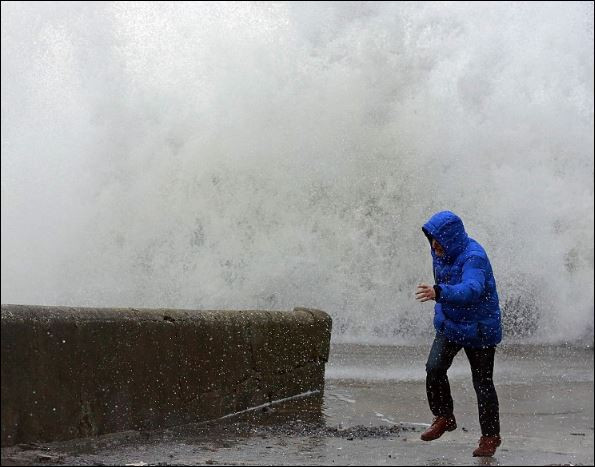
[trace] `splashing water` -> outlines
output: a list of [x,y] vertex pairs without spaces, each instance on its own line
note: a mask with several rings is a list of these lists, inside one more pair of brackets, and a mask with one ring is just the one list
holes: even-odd
[[415,303],[413,289],[419,281],[432,281],[429,249],[420,227],[434,211],[450,209],[462,216],[469,234],[485,246],[497,277],[507,338],[551,342],[593,338],[593,4],[589,2],[537,3],[230,3],[2,3],[2,303],[199,308],[291,308],[298,304],[324,309],[334,317],[334,340],[407,343],[431,333],[432,307]]

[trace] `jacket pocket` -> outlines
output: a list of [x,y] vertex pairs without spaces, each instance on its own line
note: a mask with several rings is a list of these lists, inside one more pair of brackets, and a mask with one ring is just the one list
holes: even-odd
[[472,322],[457,322],[448,320],[444,320],[444,334],[451,340],[464,345],[470,343],[477,342],[479,336],[478,323]]

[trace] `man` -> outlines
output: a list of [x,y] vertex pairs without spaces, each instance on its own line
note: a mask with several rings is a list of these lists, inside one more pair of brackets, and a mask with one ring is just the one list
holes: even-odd
[[443,435],[445,431],[452,431],[457,428],[447,372],[456,354],[463,348],[471,365],[473,385],[477,395],[482,435],[473,456],[493,456],[497,448],[501,444],[499,418],[499,404],[492,377],[496,345],[501,341],[502,334],[499,303],[495,280],[487,254],[481,245],[466,234],[462,220],[449,210],[435,214],[422,228],[431,245],[435,285],[419,284],[415,297],[421,302],[436,300],[434,322],[436,334],[426,365],[426,390],[430,409],[435,417],[432,424],[420,437],[425,441],[432,441]]

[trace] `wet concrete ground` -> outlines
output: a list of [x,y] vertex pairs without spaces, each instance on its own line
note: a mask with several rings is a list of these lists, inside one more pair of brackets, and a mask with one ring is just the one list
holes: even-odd
[[494,378],[500,400],[503,444],[494,458],[473,458],[471,454],[480,436],[475,395],[467,362],[463,351],[458,355],[449,373],[459,429],[431,443],[420,441],[419,434],[432,419],[425,399],[424,366],[429,344],[423,347],[389,347],[334,345],[331,350],[324,396],[299,399],[202,425],[193,425],[151,432],[126,432],[92,439],[2,448],[2,465],[521,465],[594,465],[593,349],[565,347],[501,347],[497,353]]

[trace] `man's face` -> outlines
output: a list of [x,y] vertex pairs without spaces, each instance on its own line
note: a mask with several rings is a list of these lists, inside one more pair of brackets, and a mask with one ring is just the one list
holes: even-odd
[[432,239],[431,246],[435,252],[437,256],[438,256],[442,257],[444,254],[444,250],[440,244],[434,239]]

